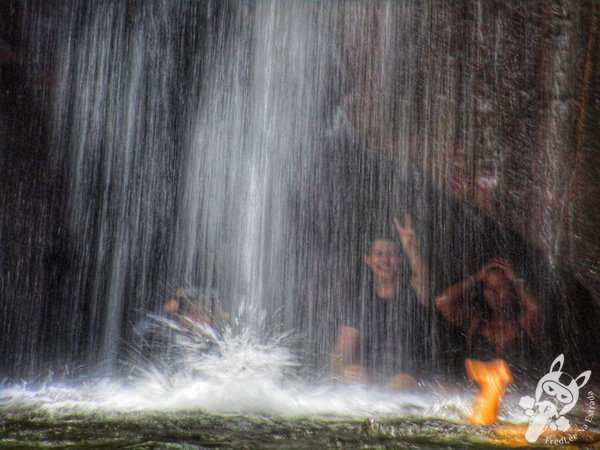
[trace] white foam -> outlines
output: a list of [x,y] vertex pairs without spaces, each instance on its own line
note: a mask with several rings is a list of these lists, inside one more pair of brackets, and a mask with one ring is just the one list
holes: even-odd
[[247,329],[236,334],[227,329],[222,336],[211,338],[215,346],[211,352],[199,351],[199,347],[205,348],[205,343],[194,339],[195,333],[180,333],[174,344],[183,350],[178,361],[178,371],[169,374],[158,365],[150,365],[139,369],[139,376],[131,380],[108,378],[93,380],[79,385],[51,384],[35,389],[22,385],[7,386],[2,393],[2,403],[6,406],[42,408],[58,412],[76,411],[199,410],[207,413],[257,415],[288,417],[325,417],[342,418],[420,416],[444,418],[461,422],[468,416],[472,395],[443,392],[432,387],[424,387],[419,393],[402,393],[364,385],[335,385],[327,381],[317,383],[300,380],[292,374],[298,363],[281,337],[266,341]]

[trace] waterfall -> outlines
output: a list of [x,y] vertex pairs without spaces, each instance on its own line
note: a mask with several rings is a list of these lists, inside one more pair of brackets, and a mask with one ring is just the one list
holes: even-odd
[[[577,103],[582,82],[577,74],[593,47],[585,6],[537,5],[533,8],[506,2],[467,1],[444,5],[437,2],[297,2],[141,1],[124,2],[11,2],[4,16],[16,18],[11,28],[24,50],[17,67],[23,71],[22,96],[14,95],[13,135],[1,160],[6,194],[2,200],[3,282],[9,299],[28,291],[28,302],[6,304],[2,343],[16,372],[55,370],[112,373],[132,337],[133,324],[160,307],[178,287],[197,285],[217,290],[226,309],[236,313],[244,327],[257,327],[266,317],[272,330],[295,333],[294,350],[305,359],[308,374],[326,375],[342,303],[356,296],[356,285],[364,275],[363,254],[368,232],[377,222],[392,228],[391,218],[411,213],[430,272],[430,287],[435,294],[497,255],[512,259],[523,276],[531,279],[548,313],[566,304],[559,335],[583,356],[587,352],[567,331],[589,307],[562,300],[597,295],[596,233],[582,238],[596,223],[593,207],[597,183],[583,161],[596,161],[580,135],[575,158],[569,129],[586,130],[586,105]],[[443,322],[432,312],[424,320],[407,317],[403,329],[427,329],[431,336],[429,360],[441,367],[445,344],[459,338],[442,330]],[[570,284],[582,288],[572,295],[562,277],[567,272]],[[561,313],[554,313],[547,325],[551,331]],[[592,105],[595,91],[580,96]]]

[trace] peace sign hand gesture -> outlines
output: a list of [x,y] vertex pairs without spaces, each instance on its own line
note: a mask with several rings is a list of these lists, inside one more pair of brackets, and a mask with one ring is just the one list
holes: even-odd
[[428,271],[421,257],[418,241],[415,231],[412,226],[412,220],[410,214],[404,214],[404,224],[403,226],[397,218],[392,218],[400,239],[402,247],[408,258],[411,271],[411,285],[415,291],[418,302],[427,307],[430,305],[429,280],[429,276]]
[[397,218],[393,217],[393,221],[397,231],[403,248],[408,257],[411,258],[418,255],[419,251],[417,237],[415,232],[412,226],[412,220],[410,214],[404,214],[404,227]]

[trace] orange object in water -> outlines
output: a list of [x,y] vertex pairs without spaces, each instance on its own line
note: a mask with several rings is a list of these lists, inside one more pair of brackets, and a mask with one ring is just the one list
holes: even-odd
[[467,358],[465,364],[469,378],[479,385],[480,389],[479,393],[473,405],[472,413],[469,419],[470,423],[478,425],[487,425],[496,423],[500,405],[506,386],[512,382],[512,374],[508,365],[504,360],[500,359],[486,362]]

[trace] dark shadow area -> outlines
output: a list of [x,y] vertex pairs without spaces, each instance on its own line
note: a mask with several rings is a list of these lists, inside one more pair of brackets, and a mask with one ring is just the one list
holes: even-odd
[[54,240],[53,230],[59,229],[56,220],[58,212],[46,158],[48,149],[47,127],[48,99],[43,94],[51,81],[42,64],[38,65],[31,55],[35,50],[28,36],[26,24],[33,13],[28,7],[33,5],[15,1],[6,1],[0,7],[0,112],[1,180],[2,186],[0,198],[0,244],[3,254],[2,322],[0,326],[0,348],[3,355],[2,367],[9,373],[25,373],[35,365],[43,335],[50,325],[44,314],[48,304],[58,306],[61,302],[48,288],[50,278],[61,270],[62,261],[53,259],[53,249],[57,244]]
[[[327,156],[319,160],[307,192],[297,193],[300,199],[296,207],[298,231],[297,257],[301,267],[299,297],[294,314],[296,328],[305,332],[304,351],[308,351],[308,364],[325,378],[329,375],[331,351],[344,306],[359,295],[359,281],[365,277],[363,258],[366,246],[374,229],[383,227],[392,230],[392,218],[410,214],[430,270],[432,299],[456,282],[475,273],[490,259],[499,257],[511,262],[517,273],[528,282],[539,299],[541,340],[527,349],[532,360],[522,361],[523,366],[515,369],[532,383],[546,370],[557,355],[564,353],[572,373],[590,369],[600,361],[599,311],[590,292],[567,270],[553,266],[542,253],[516,233],[504,227],[482,211],[460,203],[438,191],[429,178],[409,163],[403,163],[375,152],[365,151],[350,139],[340,139],[324,150]],[[427,335],[429,353],[424,363],[430,378],[440,381],[455,379],[466,382],[464,359],[468,354],[465,334],[432,308],[428,315],[408,318],[397,328],[411,327]],[[475,290],[474,295],[481,295],[481,291]]]

